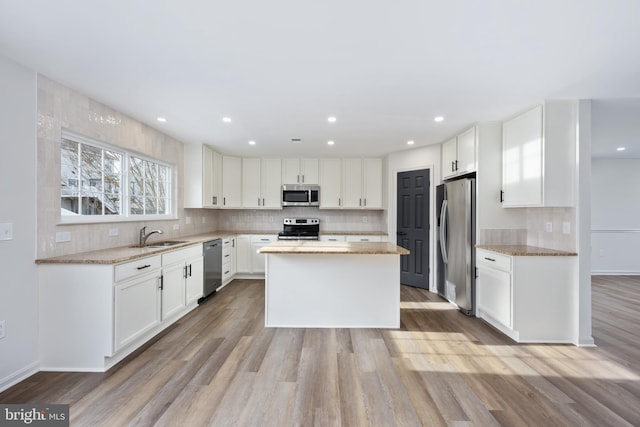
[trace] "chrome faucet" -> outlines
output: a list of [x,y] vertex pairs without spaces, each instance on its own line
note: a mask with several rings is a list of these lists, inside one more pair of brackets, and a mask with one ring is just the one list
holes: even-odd
[[147,234],[146,233],[146,226],[145,226],[141,228],[139,235],[139,243],[140,247],[145,245],[148,238],[153,234],[163,234],[163,231],[158,229],[159,230],[153,230]]

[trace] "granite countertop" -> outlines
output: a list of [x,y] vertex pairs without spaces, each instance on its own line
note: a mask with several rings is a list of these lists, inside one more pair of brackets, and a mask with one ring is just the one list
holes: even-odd
[[511,256],[577,256],[577,253],[570,252],[553,249],[524,245],[476,245],[476,248],[487,250]]
[[[255,235],[259,234],[272,235],[277,235],[280,230],[239,230],[237,231],[217,231],[189,236],[181,236],[173,238],[155,240],[158,236],[154,236],[145,247],[141,247],[134,245],[84,252],[54,257],[37,259],[36,264],[115,264],[162,253],[203,243],[207,241],[240,235]],[[386,233],[380,232],[322,232],[320,234],[368,235],[386,235]],[[174,241],[183,241],[185,242],[166,247],[150,247],[149,245],[167,240]]]
[[391,243],[385,242],[332,242],[310,241],[279,241],[268,244],[257,251],[264,254],[373,254],[392,254],[403,255],[410,254],[408,250]]

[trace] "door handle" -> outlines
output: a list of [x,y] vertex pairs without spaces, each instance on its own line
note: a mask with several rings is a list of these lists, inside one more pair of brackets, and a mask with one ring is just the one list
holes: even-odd
[[440,216],[441,220],[440,234],[441,246],[440,245],[443,261],[446,264],[448,260],[447,253],[446,230],[447,216],[447,200],[444,200],[441,209]]

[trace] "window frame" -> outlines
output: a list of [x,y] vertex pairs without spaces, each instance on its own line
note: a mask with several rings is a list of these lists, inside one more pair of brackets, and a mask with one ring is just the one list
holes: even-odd
[[[113,145],[63,129],[58,147],[62,150],[62,143],[64,139],[81,144],[88,145],[103,150],[115,151],[122,155],[122,177],[120,197],[121,203],[119,215],[84,215],[80,214],[74,215],[62,215],[61,208],[58,212],[59,218],[58,224],[75,224],[108,223],[168,220],[177,220],[177,169],[176,164],[166,162],[127,148]],[[154,163],[168,168],[171,181],[168,187],[171,193],[168,198],[169,208],[169,214],[147,214],[139,215],[130,213],[130,179],[129,162],[131,157]],[[62,152],[60,151],[58,158],[60,162],[58,170],[58,202],[62,197],[62,187],[60,181],[62,169]]]

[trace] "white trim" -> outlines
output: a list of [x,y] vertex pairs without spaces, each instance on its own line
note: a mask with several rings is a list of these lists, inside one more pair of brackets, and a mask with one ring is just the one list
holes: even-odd
[[640,271],[638,270],[592,270],[590,275],[613,275],[611,276],[620,275],[640,275]]
[[594,233],[640,233],[640,229],[592,229],[591,232]]
[[40,371],[39,364],[38,362],[34,362],[19,370],[1,379],[0,380],[0,392],[6,390],[16,384],[37,373]]

